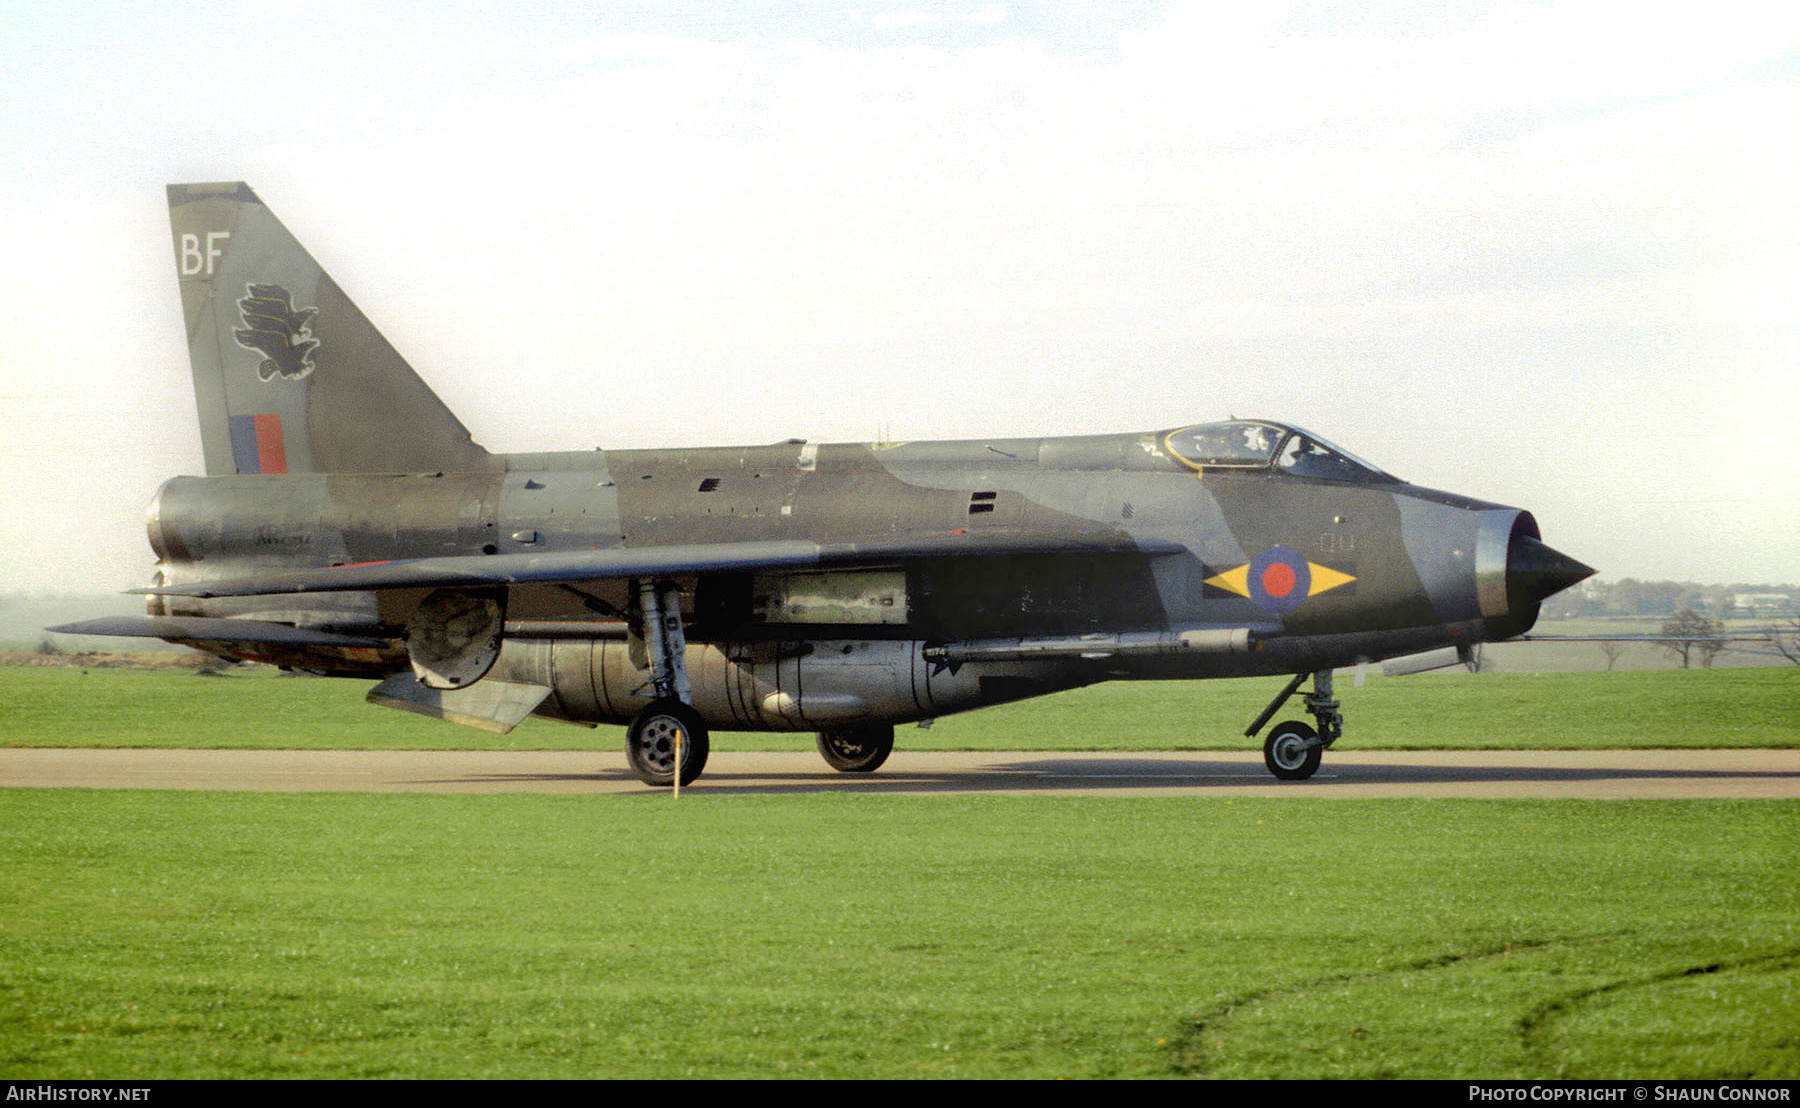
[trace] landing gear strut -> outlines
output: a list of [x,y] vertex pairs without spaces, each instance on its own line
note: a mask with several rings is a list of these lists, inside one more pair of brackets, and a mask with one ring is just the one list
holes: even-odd
[[685,666],[685,643],[678,598],[673,584],[646,579],[638,582],[638,597],[642,618],[643,636],[655,700],[635,716],[627,730],[626,748],[629,765],[640,780],[651,786],[664,787],[674,785],[679,768],[680,785],[689,784],[700,775],[709,754],[709,738],[705,723],[690,705],[691,688]]
[[1244,733],[1252,738],[1310,676],[1313,682],[1312,691],[1303,695],[1306,711],[1314,717],[1316,728],[1299,721],[1286,721],[1271,729],[1264,743],[1265,764],[1272,774],[1281,780],[1303,780],[1312,776],[1319,768],[1323,752],[1341,736],[1344,722],[1339,703],[1333,693],[1332,671],[1328,669],[1296,675]]

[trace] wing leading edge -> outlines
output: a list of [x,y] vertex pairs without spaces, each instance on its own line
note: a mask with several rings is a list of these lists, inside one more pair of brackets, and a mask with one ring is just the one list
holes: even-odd
[[436,557],[335,566],[264,575],[222,578],[129,591],[144,594],[205,598],[410,588],[474,587],[568,583],[605,579],[793,569],[839,568],[883,563],[905,558],[1019,556],[1085,553],[1137,553],[1152,556],[1179,553],[1186,547],[1168,540],[1133,538],[1115,533],[1089,537],[979,536],[954,534],[836,543],[800,540],[660,546],[546,553]]

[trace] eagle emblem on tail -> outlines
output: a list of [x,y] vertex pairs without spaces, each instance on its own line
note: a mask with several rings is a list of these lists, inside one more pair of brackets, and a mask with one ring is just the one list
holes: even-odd
[[317,312],[316,308],[294,309],[289,291],[277,284],[247,284],[247,296],[238,302],[245,328],[233,331],[237,342],[242,347],[260,352],[265,356],[258,368],[259,379],[270,381],[278,374],[285,379],[294,380],[306,377],[314,368],[311,356],[319,344],[312,336],[309,323]]

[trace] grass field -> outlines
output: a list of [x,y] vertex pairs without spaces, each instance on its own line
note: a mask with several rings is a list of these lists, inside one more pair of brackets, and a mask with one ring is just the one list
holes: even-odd
[[[1336,684],[1348,719],[1344,749],[1800,747],[1800,667],[1650,672],[1426,675],[1393,679],[1371,676],[1361,688],[1345,673]],[[369,681],[278,678],[265,669],[212,678],[176,671],[0,667],[0,746],[382,749],[622,749],[622,728],[590,729],[533,719],[504,737],[364,704]],[[1252,748],[1241,732],[1285,682],[1266,678],[1199,682],[1112,683],[943,719],[929,730],[902,728],[897,741],[901,749],[1208,750]],[[727,732],[714,739],[720,749],[812,749],[812,737]],[[1278,719],[1304,716],[1296,699]]]
[[955,797],[611,798],[203,794],[17,790],[0,796],[0,1077],[829,1077],[1800,1077],[1800,808],[1785,802],[1198,801]]
[[[0,1078],[363,1077],[1800,1077],[1800,803],[835,796],[744,797],[316,795],[0,789]],[[1338,683],[1351,723],[1345,747],[1794,746],[1800,741],[1800,669],[1592,674],[1480,674]],[[97,670],[0,668],[0,745],[618,749],[619,733],[532,721],[504,738],[363,705],[364,682]],[[1102,686],[902,730],[903,747],[1017,749],[1212,749],[1249,746],[1240,731],[1281,684],[1274,680]],[[810,737],[726,734],[722,747],[810,746]]]

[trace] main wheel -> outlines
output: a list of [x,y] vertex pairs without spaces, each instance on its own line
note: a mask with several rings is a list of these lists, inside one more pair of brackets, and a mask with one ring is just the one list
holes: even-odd
[[674,783],[677,740],[681,751],[681,784],[687,785],[700,776],[709,754],[708,733],[705,724],[694,710],[678,700],[664,699],[652,703],[635,717],[627,730],[626,751],[632,771],[646,784],[666,788]]
[[887,725],[866,725],[856,727],[822,731],[817,734],[818,749],[828,764],[840,772],[871,773],[883,764],[893,749],[894,741],[894,728]]
[[1296,721],[1287,721],[1278,725],[1268,733],[1264,746],[1265,763],[1271,773],[1281,780],[1301,780],[1311,777],[1321,765],[1323,747],[1316,742],[1317,736],[1312,726]]

